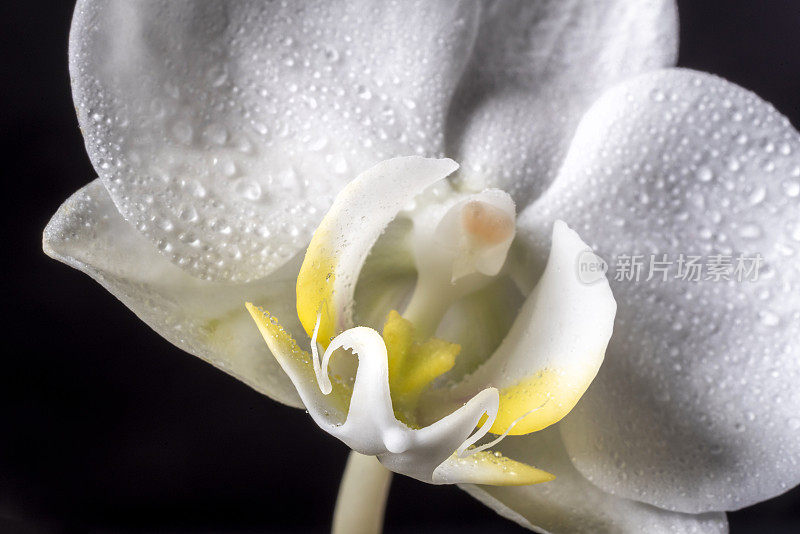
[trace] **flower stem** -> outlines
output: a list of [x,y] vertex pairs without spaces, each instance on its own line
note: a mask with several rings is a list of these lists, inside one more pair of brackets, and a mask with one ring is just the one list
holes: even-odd
[[385,507],[392,473],[388,470],[373,456],[366,456],[351,450],[345,469],[340,486],[333,517],[332,534],[379,534],[382,530]]

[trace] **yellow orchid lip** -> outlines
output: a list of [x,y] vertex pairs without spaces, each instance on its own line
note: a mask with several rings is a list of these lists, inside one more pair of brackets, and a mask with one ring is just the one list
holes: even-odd
[[[573,277],[572,258],[587,247],[564,223],[555,224],[551,256],[539,285],[527,299],[505,340],[483,365],[455,386],[442,386],[437,379],[451,370],[462,347],[434,336],[438,324],[451,302],[486,285],[500,272],[514,234],[514,206],[507,194],[496,190],[458,197],[414,221],[413,245],[418,274],[417,285],[404,314],[389,310],[381,333],[352,324],[354,287],[364,261],[386,226],[416,194],[456,169],[454,162],[411,157],[388,160],[363,173],[342,190],[311,239],[296,283],[298,317],[312,344],[310,353],[301,349],[275,318],[248,302],[247,307],[274,355],[292,380],[316,424],[360,453],[375,455],[389,468],[430,483],[474,482],[503,485],[531,484],[553,479],[549,473],[485,451],[509,435],[521,435],[540,430],[560,420],[573,408],[597,372],[610,334],[615,308],[607,284],[582,285]],[[359,360],[353,377],[329,376],[329,363],[339,349],[351,350]],[[418,417],[424,392],[434,391],[445,413],[428,426],[420,426]],[[500,437],[477,447],[476,443],[489,432]]]
[[[295,341],[268,312],[248,302],[246,306],[271,350],[296,385],[310,413],[321,428],[338,437],[357,450],[377,454],[383,463],[394,470],[433,484],[472,483],[513,486],[534,484],[553,480],[555,476],[545,471],[480,448],[471,448],[472,443],[484,435],[491,423],[478,422],[489,412],[496,416],[497,390],[489,389],[472,399],[460,409],[467,417],[459,417],[454,413],[440,423],[421,429],[412,428],[392,416],[393,426],[387,424],[380,430],[385,446],[384,452],[374,451],[374,443],[351,441],[375,424],[364,424],[363,420],[351,420],[354,405],[363,409],[359,415],[380,413],[381,403],[372,404],[373,400],[382,400],[374,395],[367,395],[368,403],[360,402],[358,386],[336,377],[326,389],[321,383],[316,396],[326,396],[322,407],[314,396],[314,387],[306,387],[314,381],[315,365],[312,355],[299,347]],[[423,361],[415,362],[423,367],[408,375],[402,374],[394,381],[402,399],[404,394],[413,394],[442,368],[454,350],[450,344],[437,341],[420,346],[418,355],[443,348],[449,354],[443,356],[445,363],[442,367]],[[360,383],[362,390],[366,384],[368,393],[379,389],[382,384],[390,385],[388,366],[390,362],[402,365],[396,358],[389,358],[385,351],[381,361],[386,372],[384,382],[371,375]],[[388,330],[402,329],[410,333],[407,322],[394,312],[387,321]],[[393,346],[414,344],[405,334],[385,333]],[[409,466],[403,455],[409,454],[419,462]],[[472,429],[479,424],[483,429],[471,435]],[[338,338],[360,329],[347,330]],[[383,400],[391,399],[387,390]],[[441,452],[455,450],[447,456]],[[330,358],[326,352],[324,363]]]
[[389,383],[395,414],[402,421],[410,426],[417,424],[415,414],[421,393],[435,379],[451,369],[460,350],[459,345],[434,338],[422,341],[416,338],[413,324],[395,311],[390,311],[384,326],[382,336],[387,347],[388,359]]

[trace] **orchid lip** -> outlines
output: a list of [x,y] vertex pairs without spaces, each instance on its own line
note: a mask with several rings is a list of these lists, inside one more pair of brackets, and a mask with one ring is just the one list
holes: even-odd
[[[355,329],[347,330],[332,340],[320,361],[316,338],[320,320],[319,315],[311,341],[311,347],[318,384],[320,391],[326,395],[331,394],[332,388],[328,374],[328,366],[332,355],[337,349],[342,348],[352,350],[357,347],[350,341],[366,332]],[[459,457],[463,458],[486,449],[498,443],[506,436],[508,432],[489,443],[478,447],[470,448],[488,432],[497,416],[499,404],[499,397],[495,388],[489,388],[483,391],[489,392],[482,403],[484,408],[480,416],[487,415],[486,421],[480,424],[475,432],[464,440],[456,449],[456,453]],[[406,437],[405,433],[412,430],[400,421],[394,419],[386,418],[390,426],[370,433],[382,436],[384,444],[389,452],[398,453],[405,451],[410,440]],[[353,436],[346,436],[345,430],[339,437],[344,440],[357,443],[357,438]],[[379,403],[385,403],[387,398],[377,395],[372,401]],[[371,377],[377,382],[383,378],[383,369],[379,369],[379,376]],[[340,428],[347,426],[350,421],[348,414],[348,419]],[[357,424],[353,424],[355,431],[361,431]],[[386,374],[388,378],[388,368]]]
[[[486,420],[478,426],[477,430],[463,441],[456,449],[456,453],[459,458],[465,458],[490,448],[500,443],[518,423],[530,414],[543,408],[547,401],[541,405],[530,410],[513,421],[501,435],[491,441],[479,446],[473,446],[486,435],[496,419],[499,406],[499,397],[493,387],[483,391],[491,391],[496,394],[491,396],[482,415],[487,415]],[[352,329],[341,334],[331,342],[320,361],[317,343],[317,335],[321,318],[319,313],[311,340],[311,347],[313,362],[319,388],[322,393],[326,395],[330,394],[332,390],[328,369],[331,356],[338,348],[351,349],[354,347],[339,339],[349,331],[353,335]],[[396,424],[379,432],[384,438],[384,443],[389,451],[396,453],[403,452],[404,448],[397,444],[404,442],[403,433],[410,428],[395,419]],[[375,399],[378,403],[384,399]]]

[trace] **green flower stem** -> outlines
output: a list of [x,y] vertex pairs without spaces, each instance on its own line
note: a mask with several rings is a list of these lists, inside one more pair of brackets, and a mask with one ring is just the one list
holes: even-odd
[[392,472],[388,470],[373,456],[366,456],[354,451],[351,451],[344,471],[337,498],[333,519],[332,534],[378,534],[382,531],[385,507],[391,480]]

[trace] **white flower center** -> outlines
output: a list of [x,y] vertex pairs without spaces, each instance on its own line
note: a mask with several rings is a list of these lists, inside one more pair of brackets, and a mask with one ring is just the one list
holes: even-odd
[[[456,301],[487,286],[501,272],[515,234],[515,206],[508,194],[495,189],[471,195],[429,193],[410,215],[414,226],[408,238],[417,272],[416,286],[402,316],[390,309],[382,332],[352,323],[355,287],[365,260],[387,226],[417,194],[457,168],[453,161],[401,158],[386,161],[361,174],[342,191],[313,236],[297,280],[297,316],[311,340],[311,354],[301,349],[273,317],[252,305],[247,305],[271,350],[294,383],[310,415],[320,427],[360,453],[374,455],[391,470],[431,483],[531,484],[551,479],[553,475],[486,451],[509,434],[523,434],[539,430],[561,419],[576,403],[598,370],[613,322],[614,304],[607,285],[581,285],[574,273],[575,257],[587,247],[564,223],[555,224],[552,253],[540,283],[521,308],[505,339],[481,366],[453,387],[433,387],[435,379],[452,369],[461,346],[433,337],[444,315]],[[330,364],[338,349],[351,350],[358,359],[348,371],[337,355],[333,373]],[[499,436],[493,442],[474,447],[489,431]],[[423,403],[430,425],[419,424]],[[441,412],[431,418],[431,405]],[[401,256],[395,257],[383,258],[390,264]]]

